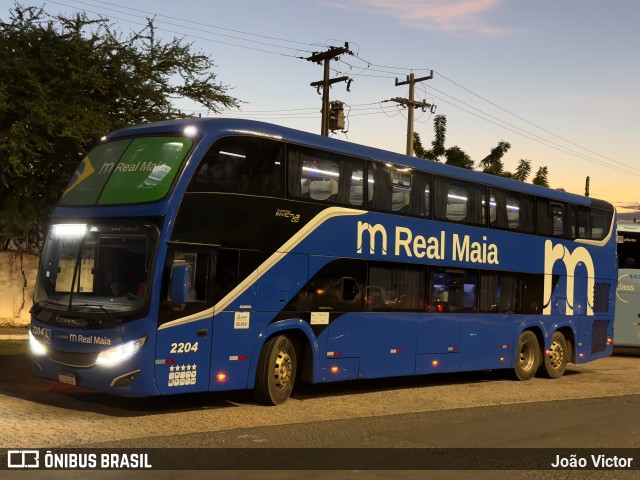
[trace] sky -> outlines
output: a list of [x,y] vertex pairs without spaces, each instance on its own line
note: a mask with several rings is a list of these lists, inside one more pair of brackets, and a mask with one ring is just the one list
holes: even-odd
[[[447,119],[446,147],[458,146],[478,163],[502,140],[512,145],[503,159],[506,170],[514,171],[520,159],[531,160],[534,174],[540,166],[548,166],[550,186],[584,195],[586,177],[590,176],[590,195],[614,203],[623,219],[640,218],[640,96],[637,89],[640,77],[640,2],[633,0],[194,0],[180,2],[160,0],[58,1],[35,2],[24,0],[20,4],[43,6],[50,13],[86,11],[89,16],[104,15],[125,32],[142,28],[146,17],[154,16],[158,34],[168,40],[177,37],[213,59],[218,82],[229,87],[229,93],[243,102],[239,110],[223,112],[222,116],[260,120],[320,134],[321,95],[309,84],[323,79],[323,67],[306,59],[314,53],[348,44],[351,52],[330,63],[332,77],[349,76],[352,80],[348,92],[344,81],[331,86],[330,99],[345,102],[346,132],[333,132],[335,138],[402,153],[406,149],[407,110],[389,99],[409,96],[408,86],[395,86],[413,72],[417,78],[428,76],[433,69],[433,78],[416,84],[415,100],[425,100]],[[414,128],[427,148],[433,138],[433,113],[416,110]],[[215,114],[183,101],[177,107],[206,116]],[[6,20],[14,1],[0,0],[0,19]]]

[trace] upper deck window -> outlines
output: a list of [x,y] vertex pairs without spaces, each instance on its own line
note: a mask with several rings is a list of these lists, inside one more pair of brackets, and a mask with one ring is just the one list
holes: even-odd
[[557,236],[569,238],[573,236],[572,228],[574,223],[572,216],[573,209],[567,204],[563,202],[553,201],[542,198],[537,198],[537,219],[538,235]]
[[534,205],[533,198],[527,195],[500,189],[490,188],[490,221],[491,227],[508,229],[529,232],[533,232],[535,228],[534,221]]
[[368,204],[370,208],[385,211],[389,211],[414,215],[429,216],[430,210],[430,175],[401,166],[376,162],[370,162],[368,172]]
[[583,239],[602,240],[609,234],[612,218],[612,212],[596,208],[584,207],[578,207],[578,237]]
[[477,185],[466,182],[436,177],[434,185],[434,191],[435,197],[434,201],[435,209],[434,211],[436,219],[468,223],[479,225],[485,225],[485,218],[486,188],[482,186]]
[[290,196],[322,202],[328,202],[346,205],[359,206],[363,205],[364,195],[364,184],[363,161],[359,159],[318,150],[290,145],[288,153],[288,192]]
[[97,146],[84,158],[74,173],[60,201],[60,205],[69,206],[79,205],[144,203],[160,200],[169,192],[177,173],[192,145],[192,140],[184,137],[140,137],[132,139],[118,140]]
[[188,188],[189,192],[221,192],[276,197],[284,197],[284,148],[281,142],[267,139],[254,137],[233,136],[220,139],[211,147],[202,160]]

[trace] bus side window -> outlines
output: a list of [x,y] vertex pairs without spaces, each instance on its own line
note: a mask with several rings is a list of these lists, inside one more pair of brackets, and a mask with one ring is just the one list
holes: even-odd
[[[199,254],[195,252],[188,252],[176,251],[171,264],[170,273],[175,265],[181,264],[185,264],[189,266],[189,285],[188,302],[202,301],[206,301],[206,295],[208,275],[207,274],[209,260],[207,254]],[[167,300],[171,302],[171,293],[169,289],[167,293]]]
[[436,219],[454,222],[461,222],[479,225],[484,225],[486,220],[485,208],[486,198],[486,191],[485,187],[472,184],[472,183],[448,179],[439,177],[435,177],[434,184],[434,215]]
[[573,213],[573,209],[568,204],[561,202],[552,201],[542,198],[537,198],[537,220],[538,234],[542,235],[563,237],[568,238],[572,238],[571,226],[571,217]]
[[509,192],[504,190],[491,188],[489,201],[490,221],[491,227],[498,228],[530,232],[534,232],[533,205],[533,197],[515,192]]
[[369,208],[384,211],[391,211],[392,207],[392,194],[391,175],[389,169],[383,164],[375,162],[371,162],[368,169],[369,193]]
[[324,151],[290,145],[287,152],[288,169],[287,186],[290,197],[309,199],[319,202],[328,202],[348,205],[361,206],[363,202],[364,181],[363,176],[363,160],[355,158]]
[[465,312],[473,312],[477,310],[478,285],[478,280],[477,271],[473,270],[453,270],[433,268],[430,274],[430,282],[429,291],[431,291],[431,301],[434,306],[436,311]]
[[233,136],[221,139],[214,144],[204,156],[188,188],[188,192],[222,192],[239,193],[282,198],[284,194],[284,147],[282,142],[259,138],[239,136]]
[[340,312],[353,311],[363,311],[365,302],[366,262],[361,260],[343,259],[337,259],[323,267],[309,282],[309,294],[310,306],[312,310],[327,310]]
[[392,310],[409,311],[425,311],[426,307],[427,275],[427,268],[423,266],[386,262],[370,261],[369,266],[369,277],[365,300],[367,311],[388,311]]

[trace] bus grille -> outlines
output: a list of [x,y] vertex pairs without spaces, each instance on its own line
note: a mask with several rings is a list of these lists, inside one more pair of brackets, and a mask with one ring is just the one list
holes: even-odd
[[87,368],[95,365],[98,354],[96,353],[79,353],[65,352],[48,349],[46,355],[51,360],[57,363],[68,366],[82,368]]
[[611,283],[602,283],[596,282],[594,286],[594,302],[593,309],[594,313],[605,313],[609,311],[609,295],[611,287]]
[[607,333],[610,322],[609,320],[594,320],[592,326],[591,353],[592,354],[603,352],[607,347],[607,341],[608,337]]

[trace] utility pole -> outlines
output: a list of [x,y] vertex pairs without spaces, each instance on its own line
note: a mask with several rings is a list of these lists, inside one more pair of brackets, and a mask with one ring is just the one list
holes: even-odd
[[396,97],[387,101],[393,101],[408,107],[407,141],[406,152],[407,156],[413,156],[413,134],[414,112],[414,108],[422,108],[424,112],[428,108],[433,114],[435,111],[435,105],[429,104],[425,101],[417,102],[414,99],[414,87],[416,83],[434,78],[432,69],[430,75],[425,77],[415,78],[414,73],[411,73],[404,82],[399,82],[396,77],[395,84],[396,86],[409,85],[409,99],[400,98]]
[[589,197],[590,193],[590,177],[588,176],[586,177],[585,190],[585,196],[588,197]]
[[349,77],[345,76],[330,79],[330,60],[335,58],[342,54],[353,54],[349,49],[349,45],[347,41],[343,47],[329,47],[328,51],[320,52],[314,52],[307,60],[320,64],[324,64],[324,75],[323,80],[311,83],[310,85],[317,88],[318,92],[322,87],[322,114],[321,135],[328,136],[329,128],[329,86],[338,82],[347,81],[347,91],[349,91],[351,80]]

